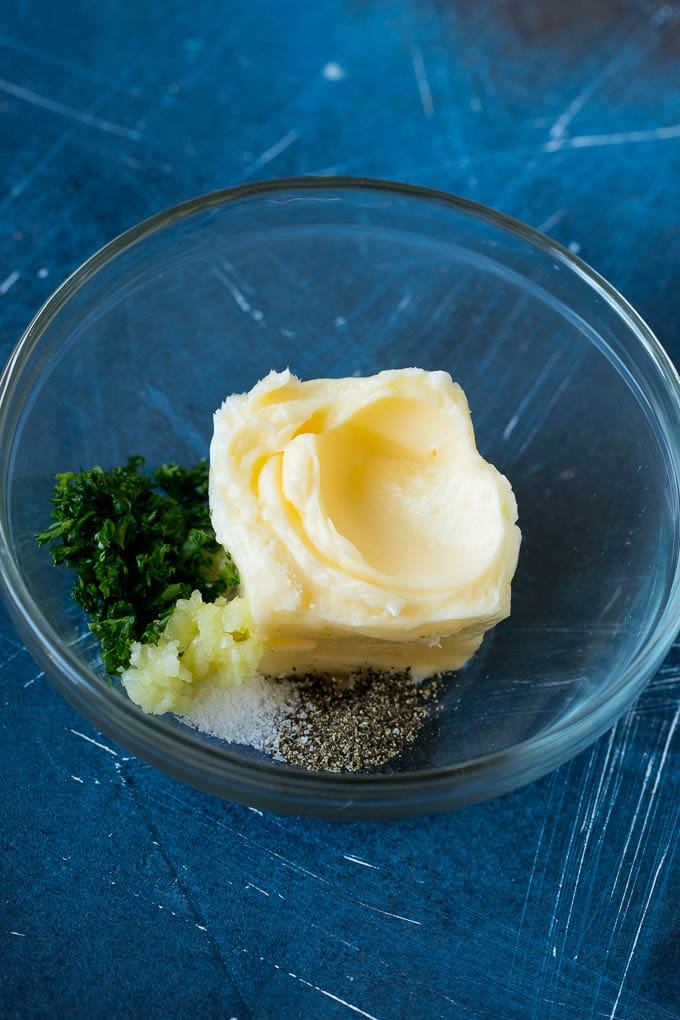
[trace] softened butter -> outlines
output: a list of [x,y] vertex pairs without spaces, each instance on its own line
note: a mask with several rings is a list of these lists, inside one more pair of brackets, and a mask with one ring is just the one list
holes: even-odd
[[478,454],[466,396],[446,372],[411,368],[386,371],[370,377],[301,381],[288,371],[272,372],[247,393],[228,397],[215,416],[210,455],[210,506],[215,533],[237,562],[258,639],[265,645],[260,670],[265,673],[345,671],[366,666],[384,669],[409,667],[419,676],[461,667],[478,648],[485,632],[510,613],[510,588],[520,545],[516,503],[509,481]]

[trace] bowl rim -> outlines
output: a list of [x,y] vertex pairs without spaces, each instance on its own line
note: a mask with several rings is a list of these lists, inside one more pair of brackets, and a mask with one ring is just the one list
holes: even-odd
[[[680,417],[680,377],[658,339],[638,313],[610,283],[567,248],[518,219],[471,200],[431,188],[384,179],[346,176],[311,176],[250,182],[200,195],[158,212],[115,237],[76,268],[43,304],[24,331],[6,363],[0,379],[0,435],[5,436],[0,463],[0,584],[17,629],[62,693],[91,721],[118,740],[123,732],[127,747],[169,772],[178,753],[195,771],[195,785],[245,803],[266,803],[265,788],[285,789],[294,810],[299,811],[302,803],[316,796],[316,813],[346,807],[346,816],[359,816],[355,798],[408,809],[409,799],[426,786],[432,797],[414,812],[439,810],[491,796],[538,777],[592,743],[633,702],[665,656],[678,629],[680,617],[680,557],[676,549],[674,572],[669,578],[668,597],[646,642],[610,688],[578,711],[534,737],[465,762],[396,774],[334,773],[312,771],[252,760],[172,727],[160,717],[145,714],[106,683],[94,670],[84,671],[69,647],[62,644],[31,596],[14,561],[6,512],[7,483],[15,428],[8,409],[27,360],[57,313],[100,269],[140,241],[170,225],[198,213],[246,199],[265,198],[288,191],[365,191],[392,194],[443,205],[514,235],[565,265],[588,285],[620,316],[654,373],[671,410]],[[676,494],[680,489],[680,444],[664,427],[661,432],[672,453]],[[453,791],[456,779],[467,779],[467,790]],[[482,781],[491,788],[476,796],[475,787]]]

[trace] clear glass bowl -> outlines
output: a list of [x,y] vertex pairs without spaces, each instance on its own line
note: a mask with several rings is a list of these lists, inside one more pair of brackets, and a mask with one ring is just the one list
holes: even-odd
[[[75,708],[130,751],[189,784],[227,798],[280,812],[358,818],[437,812],[498,794],[545,774],[605,732],[638,695],[671,644],[678,622],[680,387],[675,372],[650,330],[611,287],[566,250],[527,226],[473,203],[423,189],[383,182],[322,178],[256,184],[204,196],[160,214],[114,240],[70,277],[40,310],[8,362],[0,386],[0,565],[4,592],[15,623],[33,656]],[[94,465],[113,466],[140,452],[150,466],[172,459],[188,464],[207,454],[214,410],[228,393],[248,389],[271,368],[289,367],[302,378],[364,374],[410,365],[448,370],[468,394],[481,452],[510,478],[517,496],[523,539],[510,619],[493,631],[469,666],[447,680],[443,709],[404,756],[372,774],[335,774],[304,771],[201,735],[173,718],[146,716],[98,672],[96,646],[69,594],[71,580],[33,540],[48,521],[55,472]]]

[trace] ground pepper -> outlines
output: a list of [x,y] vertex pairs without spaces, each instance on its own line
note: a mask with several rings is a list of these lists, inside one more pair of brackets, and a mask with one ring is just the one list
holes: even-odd
[[439,708],[437,696],[442,684],[441,678],[431,678],[423,682],[415,682],[409,672],[383,672],[364,670],[345,677],[309,675],[298,679],[299,707],[285,721],[280,735],[278,753],[289,764],[317,771],[354,772],[376,768],[396,757],[413,742],[427,719]]

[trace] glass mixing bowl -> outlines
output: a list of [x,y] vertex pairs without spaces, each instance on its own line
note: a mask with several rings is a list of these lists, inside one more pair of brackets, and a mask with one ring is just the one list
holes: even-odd
[[[189,784],[230,799],[275,811],[339,817],[387,817],[444,810],[495,795],[536,778],[578,752],[614,723],[640,692],[672,643],[678,620],[680,381],[651,331],[613,289],[572,254],[527,226],[474,203],[418,188],[378,181],[321,178],[255,184],[201,197],[161,213],[114,240],[73,274],[38,313],[9,360],[0,385],[0,566],[5,595],[17,628],[37,662],[76,709],[127,749]],[[100,673],[95,643],[69,593],[72,580],[33,539],[47,525],[55,473],[99,464],[109,468],[140,452],[150,466],[172,459],[189,465],[208,452],[213,411],[230,392],[246,390],[271,369],[288,367],[301,377],[364,375],[409,365],[449,371],[467,392],[481,452],[511,479],[517,498],[523,538],[510,618],[495,629],[466,668],[447,679],[442,709],[403,756],[373,773],[345,774],[305,771],[193,731],[174,718],[145,715]]]

